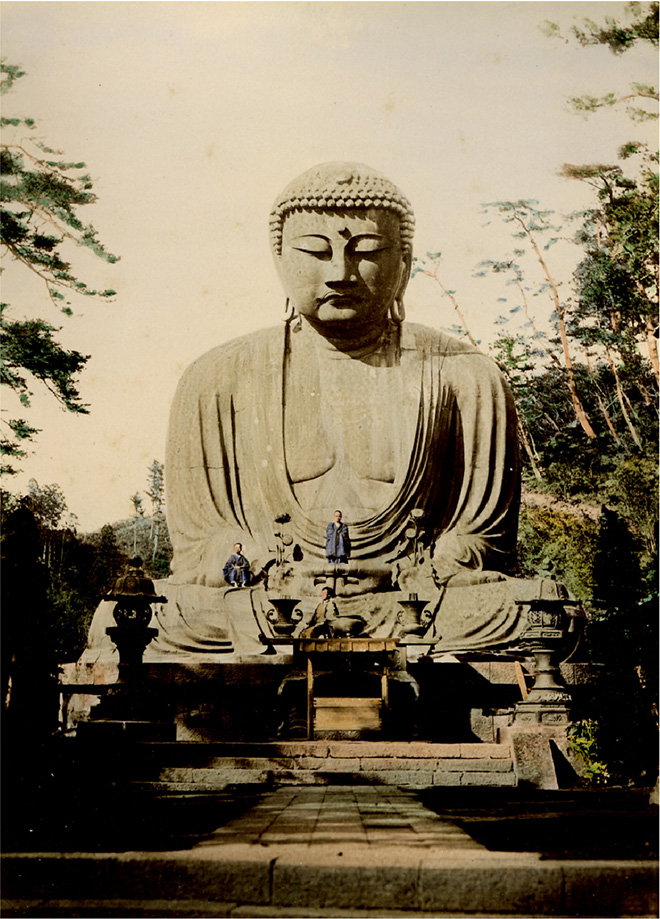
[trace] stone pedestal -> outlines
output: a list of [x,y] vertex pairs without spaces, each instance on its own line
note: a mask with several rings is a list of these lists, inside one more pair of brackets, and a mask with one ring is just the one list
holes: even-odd
[[555,652],[547,648],[539,648],[533,650],[536,667],[536,675],[535,682],[526,699],[516,703],[513,723],[517,726],[532,726],[541,725],[556,726],[567,725],[570,721],[570,712],[571,696],[563,682],[558,665],[555,661]]
[[522,637],[524,645],[534,657],[536,674],[535,681],[526,698],[516,704],[513,722],[514,726],[566,726],[570,721],[571,696],[563,680],[559,665],[567,641],[568,627],[568,618],[565,601],[532,601],[521,605],[525,610],[529,624]]
[[141,665],[146,647],[158,633],[158,629],[135,624],[129,625],[119,625],[105,630],[118,649],[119,655],[120,679],[129,675],[125,672],[121,672],[123,667],[132,669]]
[[554,790],[573,786],[577,781],[578,777],[569,759],[568,743],[566,726],[532,725],[520,725],[516,723],[510,727],[501,730],[499,738],[501,743],[509,743],[511,747],[518,784],[521,788],[530,788]]
[[127,618],[116,616],[120,624],[106,629],[107,633],[118,649],[119,659],[117,683],[108,687],[100,702],[91,712],[90,719],[79,726],[78,735],[86,740],[110,743],[116,741],[174,740],[176,736],[172,705],[170,701],[146,682],[147,668],[143,663],[144,649],[158,633],[158,629],[147,627],[152,612],[147,605],[148,616]]

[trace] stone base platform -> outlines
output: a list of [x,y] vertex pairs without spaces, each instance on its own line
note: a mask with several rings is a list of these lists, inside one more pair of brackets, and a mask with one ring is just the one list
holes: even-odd
[[[121,714],[103,715],[118,720],[172,721],[177,741],[271,741],[286,734],[288,713],[277,691],[292,672],[292,655],[279,653],[273,656],[245,655],[222,664],[177,661],[146,664],[127,707],[122,703]],[[511,725],[516,706],[523,700],[521,682],[531,684],[533,677],[527,666],[500,660],[459,660],[450,656],[440,660],[422,659],[408,663],[408,671],[419,687],[419,700],[413,701],[405,685],[390,680],[390,702],[394,716],[390,739],[443,743],[497,742],[502,731]],[[61,720],[64,731],[75,730],[79,723],[96,718],[105,698],[114,694],[118,678],[117,663],[64,664],[60,681],[62,700]],[[562,666],[562,673],[577,703],[588,676],[585,666],[570,664]],[[304,736],[305,676],[300,672],[298,697],[303,711],[300,732],[293,737]],[[334,691],[320,694],[337,695]]]
[[296,741],[258,744],[242,743],[139,743],[131,748],[131,773],[133,787],[157,794],[208,794],[248,785],[270,788],[289,786],[379,785],[423,789],[438,786],[469,786],[514,787],[517,783],[511,744],[468,743],[464,744],[407,743],[368,741]]

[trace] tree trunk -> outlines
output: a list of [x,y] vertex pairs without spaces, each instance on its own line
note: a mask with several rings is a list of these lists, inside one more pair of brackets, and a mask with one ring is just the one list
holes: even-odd
[[649,354],[649,358],[657,381],[660,382],[660,368],[658,350],[658,341],[656,335],[656,329],[654,323],[650,317],[646,319],[646,329],[647,345]]
[[520,437],[531,464],[535,476],[537,480],[542,481],[542,476],[537,465],[532,447],[527,434],[522,418],[518,415],[518,426]]
[[632,437],[636,445],[641,448],[641,442],[632,421],[625,404],[624,394],[620,384],[619,376],[609,351],[606,347],[605,352],[611,369],[614,376],[616,388],[617,396],[623,415]]
[[550,351],[546,346],[544,341],[537,329],[535,323],[530,314],[528,302],[524,289],[520,283],[517,283],[518,290],[521,295],[523,303],[523,310],[528,322],[534,336],[545,353],[552,361],[556,366],[561,367],[561,363],[554,352]]
[[481,350],[478,343],[473,337],[468,327],[464,317],[456,300],[452,294],[447,290],[439,279],[436,272],[425,271],[424,273],[435,280],[442,290],[445,295],[449,298],[459,319],[462,326],[465,331],[468,338],[471,343],[477,350]]
[[523,220],[517,216],[516,218],[524,230],[533,248],[547,280],[551,288],[559,325],[561,339],[568,379],[568,385],[576,417],[589,439],[596,439],[596,435],[590,423],[588,416],[581,403],[577,389],[569,348],[564,318],[564,311],[560,303],[558,290],[534,238]]
[[599,392],[592,370],[589,351],[585,349],[585,357],[587,362],[587,366],[594,385],[594,388],[599,406],[604,417],[607,425],[616,443],[620,443],[620,439],[615,429],[608,410]]
[[155,526],[152,520],[153,533],[154,532],[153,540],[152,563],[154,562],[156,556],[158,544],[159,525],[156,521]]

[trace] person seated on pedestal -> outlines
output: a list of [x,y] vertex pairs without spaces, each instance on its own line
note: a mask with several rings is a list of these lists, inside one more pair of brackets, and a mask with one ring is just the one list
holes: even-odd
[[250,584],[250,563],[245,557],[242,552],[242,543],[235,543],[233,547],[233,552],[228,559],[223,569],[223,574],[225,581],[233,587],[241,588]]
[[321,601],[317,606],[311,620],[301,633],[301,638],[321,638],[330,636],[328,625],[329,621],[338,617],[339,613],[335,599],[335,592],[332,588],[326,587],[321,592]]
[[354,637],[362,631],[365,625],[365,621],[362,617],[354,615],[347,615],[340,611],[337,604],[335,590],[326,586],[321,592],[321,601],[317,606],[309,623],[301,633],[300,638],[321,638]]

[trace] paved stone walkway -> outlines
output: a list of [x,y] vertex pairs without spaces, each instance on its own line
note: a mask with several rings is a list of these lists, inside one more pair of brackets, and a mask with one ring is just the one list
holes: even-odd
[[84,853],[10,853],[3,857],[3,916],[14,919],[33,917],[103,919],[201,917],[280,919],[285,917],[426,919],[430,917],[592,917],[657,916],[657,863],[650,860],[545,860],[536,852],[489,852],[451,821],[432,813],[408,791],[384,786],[290,786],[267,794],[251,809],[188,849],[152,852]]
[[265,846],[282,845],[310,846],[343,844],[390,847],[477,850],[486,849],[455,824],[439,817],[427,808],[409,792],[393,787],[333,787],[308,789],[303,787],[283,788],[271,793],[247,813],[219,828],[197,847],[242,843]]

